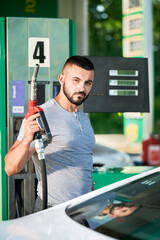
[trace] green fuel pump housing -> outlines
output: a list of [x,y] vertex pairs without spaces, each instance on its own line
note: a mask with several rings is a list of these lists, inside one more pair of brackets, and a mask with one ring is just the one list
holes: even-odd
[[76,54],[75,35],[75,25],[73,21],[68,19],[48,18],[35,18],[8,17],[4,18],[0,18],[0,85],[1,83],[0,92],[0,169],[1,173],[0,186],[0,219],[12,219],[17,217],[26,215],[33,212],[33,207],[35,199],[36,177],[33,167],[32,161],[30,161],[22,172],[8,178],[8,184],[6,174],[4,170],[4,159],[6,152],[13,144],[17,137],[22,120],[23,119],[28,108],[28,102],[30,95],[30,88],[31,78],[34,70],[35,64],[40,64],[40,69],[37,81],[38,94],[37,95],[37,103],[39,105],[51,98],[55,97],[58,91],[59,86],[58,81],[58,75],[61,71],[64,63],[68,57]]
[[6,99],[5,90],[6,86],[5,77],[5,20],[4,18],[0,18],[0,30],[1,28],[0,35],[0,82],[0,220],[6,220],[7,218],[7,177],[4,171],[4,159],[6,152]]

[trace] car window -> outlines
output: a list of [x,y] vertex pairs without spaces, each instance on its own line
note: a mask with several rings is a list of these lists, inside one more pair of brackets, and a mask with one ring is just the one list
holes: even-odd
[[160,173],[158,172],[142,178],[131,183],[126,184],[111,191],[99,195],[77,205],[68,207],[66,211],[69,216],[75,221],[93,230],[106,235],[119,239],[127,240],[130,239],[151,239],[153,240],[160,239]]

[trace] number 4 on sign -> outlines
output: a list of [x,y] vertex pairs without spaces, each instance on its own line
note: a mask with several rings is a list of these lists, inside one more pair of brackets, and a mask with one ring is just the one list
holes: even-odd
[[33,59],[39,59],[39,63],[44,63],[44,61],[46,58],[44,55],[44,42],[42,41],[38,41],[36,45],[35,50],[33,55]]
[[49,67],[50,65],[50,54],[49,38],[29,38],[28,50],[29,58],[28,56],[29,62],[29,67],[33,67],[36,65],[34,64],[39,64],[41,68],[42,67]]

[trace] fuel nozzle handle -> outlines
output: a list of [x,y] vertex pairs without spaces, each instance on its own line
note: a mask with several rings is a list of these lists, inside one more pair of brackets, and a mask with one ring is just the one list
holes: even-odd
[[29,100],[33,101],[36,101],[37,99],[37,77],[39,69],[39,64],[36,64],[32,77],[31,86],[31,99]]

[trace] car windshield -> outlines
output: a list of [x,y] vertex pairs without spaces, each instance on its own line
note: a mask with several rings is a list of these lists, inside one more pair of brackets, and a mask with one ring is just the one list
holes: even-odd
[[75,206],[70,206],[66,211],[69,216],[74,220],[79,223],[85,226],[98,232],[117,239],[129,240],[130,239],[149,239],[156,240],[160,239],[160,173],[158,172],[142,178],[131,183],[126,184],[111,191],[104,193],[79,204]]

